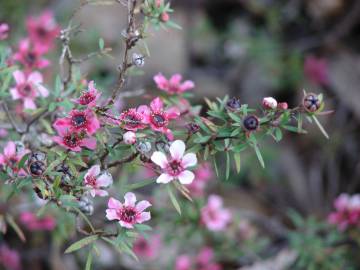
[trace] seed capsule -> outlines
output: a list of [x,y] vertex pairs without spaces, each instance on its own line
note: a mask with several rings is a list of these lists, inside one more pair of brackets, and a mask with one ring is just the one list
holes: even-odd
[[33,161],[29,166],[29,170],[32,176],[34,176],[38,177],[44,174],[46,168],[45,164],[41,161]]
[[226,108],[231,111],[236,111],[240,110],[241,106],[240,99],[236,98],[237,97],[233,97],[227,101],[226,104]]
[[321,102],[318,96],[319,95],[317,95],[313,93],[310,93],[306,95],[303,100],[303,105],[306,111],[313,113],[319,110],[321,106]]
[[244,118],[243,123],[244,128],[248,131],[254,131],[258,129],[259,125],[259,120],[257,116],[253,115],[249,115]]

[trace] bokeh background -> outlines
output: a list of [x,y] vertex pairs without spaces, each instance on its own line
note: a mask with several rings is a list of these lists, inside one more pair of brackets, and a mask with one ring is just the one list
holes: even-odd
[[[147,41],[151,53],[140,76],[131,77],[126,86],[127,90],[145,90],[150,93],[155,89],[152,77],[160,71],[167,76],[179,72],[196,83],[194,103],[204,104],[203,97],[213,98],[227,95],[239,97],[242,102],[258,107],[264,96],[273,96],[279,101],[287,101],[291,107],[299,104],[303,94],[302,89],[316,93],[324,93],[327,108],[335,110],[332,115],[321,117],[321,121],[330,135],[330,140],[325,139],[316,126],[308,125],[309,135],[286,134],[280,145],[264,141],[261,145],[267,169],[261,169],[257,163],[256,156],[250,153],[244,158],[240,174],[233,173],[228,181],[219,178],[212,188],[214,192],[223,195],[226,205],[244,213],[273,238],[275,248],[283,242],[282,228],[289,226],[288,208],[294,209],[303,215],[325,218],[331,210],[334,198],[341,192],[356,193],[360,187],[360,88],[360,1],[336,0],[172,0],[175,11],[171,18],[184,29],[180,30],[173,29],[154,31]],[[125,26],[126,15],[120,6],[89,6],[82,9],[75,20],[84,31],[75,37],[72,44],[73,52],[79,57],[97,49],[99,36],[103,38],[107,47],[111,47],[114,58],[96,58],[81,65],[82,74],[95,80],[101,89],[110,89],[115,82],[121,47],[121,32]],[[13,45],[25,32],[24,21],[26,16],[39,14],[44,8],[53,10],[59,23],[65,28],[69,16],[78,3],[72,0],[42,1],[0,0],[0,20],[10,23]],[[40,246],[35,249],[24,251],[24,261],[35,263],[25,269],[76,269],[76,260],[48,253],[46,248]],[[114,254],[102,257],[104,263],[115,259]],[[138,97],[127,101],[122,106],[127,107],[129,103],[138,103]],[[53,55],[54,64],[59,54],[59,48]],[[98,269],[115,269],[103,266]],[[58,72],[55,64],[52,72]],[[138,269],[134,267],[116,269]]]

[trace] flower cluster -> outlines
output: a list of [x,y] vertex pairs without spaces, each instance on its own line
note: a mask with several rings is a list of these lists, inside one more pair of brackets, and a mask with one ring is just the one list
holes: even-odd
[[181,255],[176,258],[175,266],[175,270],[220,270],[222,269],[221,265],[215,262],[214,261],[214,254],[213,250],[209,247],[204,247],[204,248],[200,250],[199,254],[194,258],[188,255]]

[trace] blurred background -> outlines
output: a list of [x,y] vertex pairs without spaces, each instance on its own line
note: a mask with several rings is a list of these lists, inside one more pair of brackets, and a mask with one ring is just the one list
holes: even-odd
[[[302,89],[316,93],[324,93],[326,108],[335,110],[334,114],[320,118],[330,136],[330,140],[325,139],[316,126],[306,126],[310,132],[306,135],[286,134],[280,145],[264,141],[261,145],[267,169],[262,169],[251,151],[244,157],[240,175],[233,173],[228,181],[217,179],[211,187],[212,191],[223,196],[227,206],[244,214],[261,228],[273,241],[275,248],[283,243],[283,227],[291,226],[288,216],[288,209],[292,208],[305,217],[310,216],[325,218],[331,210],[334,199],[342,192],[353,193],[359,192],[360,184],[360,53],[360,1],[352,0],[172,0],[171,4],[175,10],[171,20],[182,26],[182,30],[173,29],[153,31],[147,40],[151,56],[145,60],[144,75],[132,77],[126,86],[128,90],[146,89],[149,94],[156,90],[152,78],[159,71],[168,76],[178,72],[196,83],[194,102],[204,104],[203,96],[213,99],[227,95],[239,97],[242,103],[258,106],[264,96],[273,96],[279,101],[289,102],[290,107],[300,104],[303,94]],[[104,39],[106,47],[111,47],[114,58],[95,58],[79,66],[83,75],[96,81],[100,89],[110,89],[114,84],[121,51],[121,32],[125,26],[126,16],[121,6],[90,6],[83,8],[75,19],[84,31],[73,39],[72,47],[75,55],[81,57],[97,49],[99,36]],[[36,0],[30,1],[16,0],[0,0],[0,21],[7,21],[12,29],[10,39],[14,45],[25,32],[24,22],[27,15],[37,15],[45,9],[53,10],[58,22],[64,28],[71,13],[78,5],[77,1],[70,0],[54,1]],[[51,258],[58,263],[49,263],[44,257],[35,259],[35,264],[24,269],[65,269],[60,258]],[[24,259],[36,257],[34,248]],[[52,56],[55,64],[60,53],[59,49]],[[76,262],[72,261],[69,269],[75,269]],[[148,268],[145,264],[142,269],[169,269],[165,268]],[[137,99],[131,100],[126,103],[137,103]],[[230,265],[223,269],[237,269]],[[139,269],[130,267],[117,269]],[[54,64],[53,73],[58,68]],[[111,269],[103,266],[98,269]],[[106,255],[102,260],[107,261]]]

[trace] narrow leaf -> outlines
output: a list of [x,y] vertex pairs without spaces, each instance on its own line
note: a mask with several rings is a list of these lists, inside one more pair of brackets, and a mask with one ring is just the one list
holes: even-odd
[[26,239],[24,234],[20,227],[19,227],[15,221],[12,216],[8,215],[6,215],[6,219],[8,223],[14,230],[18,236],[21,240],[22,242],[26,242]]
[[315,115],[312,115],[312,118],[315,122],[320,130],[327,139],[329,139],[329,136],[324,128],[318,120]]
[[241,158],[240,153],[234,153],[234,159],[237,173],[240,173],[241,167]]
[[90,250],[87,258],[85,270],[91,270],[92,261],[93,259],[92,250]]
[[98,235],[93,235],[84,238],[74,243],[66,249],[64,253],[67,254],[73,252],[82,248],[94,242],[98,239]]
[[230,175],[230,157],[229,152],[226,152],[226,180],[228,180]]
[[170,198],[173,205],[179,214],[181,215],[181,208],[170,186],[171,185],[167,185],[166,187]]

